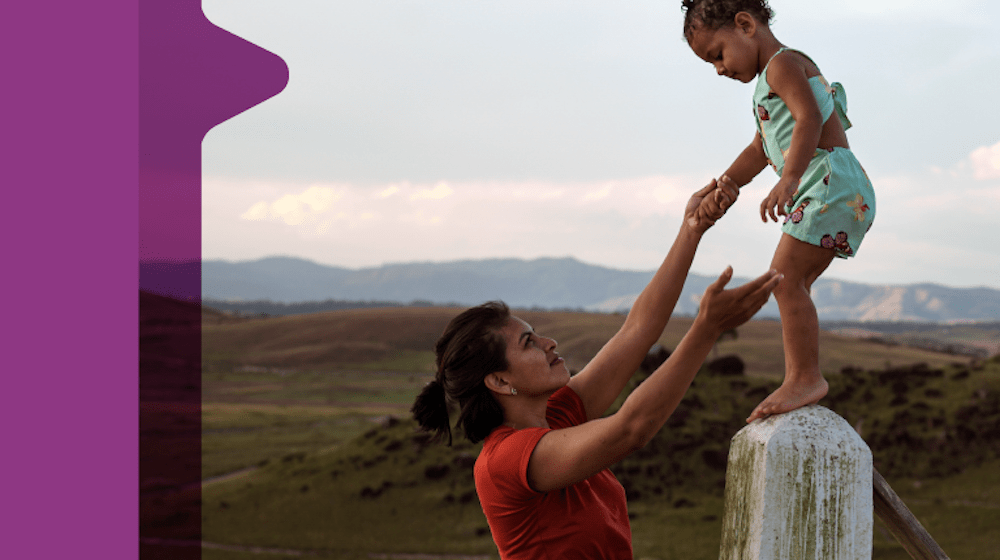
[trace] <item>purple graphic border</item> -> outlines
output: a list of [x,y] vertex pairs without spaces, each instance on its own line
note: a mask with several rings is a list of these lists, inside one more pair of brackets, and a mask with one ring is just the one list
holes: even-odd
[[2,39],[4,56],[3,133],[4,250],[8,265],[4,267],[3,421],[4,431],[4,540],[1,554],[6,558],[66,558],[94,555],[104,558],[135,558],[136,496],[136,268],[134,259],[136,240],[136,9],[134,1],[103,2],[19,2],[5,5]]
[[[3,38],[5,57],[3,180],[5,209],[4,231],[9,262],[3,282],[6,293],[4,363],[5,476],[6,480],[3,557],[49,559],[88,556],[131,560],[139,556],[138,464],[139,386],[137,258],[165,262],[199,261],[200,253],[200,142],[211,127],[281,91],[287,81],[287,68],[279,58],[207,23],[197,0],[114,0],[107,2],[14,3],[6,8]],[[153,284],[168,293],[197,300],[200,280],[153,275]],[[157,103],[168,112],[144,112]],[[148,58],[140,64],[140,45]],[[140,108],[140,89],[148,95]],[[137,190],[140,174],[147,180]]]
[[288,82],[288,68],[280,58],[214,25],[205,18],[199,0],[140,0],[138,4],[138,282],[140,290],[172,298],[168,300],[140,293],[139,364],[139,556],[200,559],[201,509],[201,384],[200,307],[177,302],[200,303],[201,287],[201,142],[211,128],[280,92]]

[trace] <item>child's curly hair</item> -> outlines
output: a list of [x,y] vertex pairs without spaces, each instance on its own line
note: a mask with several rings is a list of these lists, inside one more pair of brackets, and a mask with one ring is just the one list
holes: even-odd
[[773,13],[766,0],[682,0],[682,9],[685,13],[683,32],[686,40],[690,41],[693,31],[701,25],[713,30],[734,24],[735,15],[740,12],[746,12],[762,23],[769,24],[773,18]]

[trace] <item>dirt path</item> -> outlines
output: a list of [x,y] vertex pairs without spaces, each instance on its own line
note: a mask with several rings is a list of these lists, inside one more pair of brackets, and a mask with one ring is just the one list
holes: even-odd
[[204,479],[201,481],[202,487],[213,483],[222,482],[241,477],[257,470],[260,467],[252,466],[232,472]]

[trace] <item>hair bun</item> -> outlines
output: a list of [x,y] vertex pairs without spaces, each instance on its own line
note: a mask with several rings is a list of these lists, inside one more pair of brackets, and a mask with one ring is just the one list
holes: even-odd
[[416,399],[411,409],[414,418],[423,430],[435,432],[435,438],[448,434],[448,445],[452,443],[450,424],[449,410],[444,387],[441,382],[436,379],[426,385]]

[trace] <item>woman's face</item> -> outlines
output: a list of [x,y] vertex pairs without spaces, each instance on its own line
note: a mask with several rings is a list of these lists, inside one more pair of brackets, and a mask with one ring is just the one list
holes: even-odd
[[564,361],[555,350],[557,344],[555,340],[538,335],[528,323],[516,317],[511,317],[500,332],[506,343],[506,356],[509,366],[508,370],[499,375],[519,394],[532,395],[550,394],[565,385],[571,377]]

